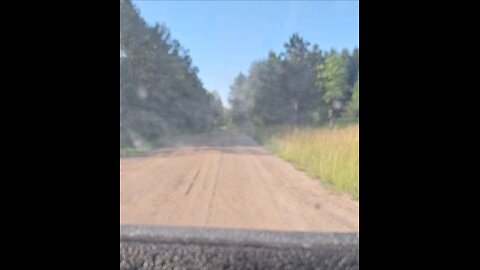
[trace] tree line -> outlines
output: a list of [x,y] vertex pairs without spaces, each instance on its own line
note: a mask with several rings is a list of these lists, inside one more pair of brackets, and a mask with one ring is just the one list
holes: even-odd
[[337,117],[347,117],[353,120],[358,120],[359,110],[359,51],[357,47],[351,52],[345,49],[338,53],[335,49],[323,51],[316,44],[311,47],[310,43],[295,33],[284,46],[284,51],[278,54],[271,51],[266,59],[255,61],[251,66],[247,75],[240,73],[230,88],[229,99],[232,120],[237,125],[252,123],[256,125],[288,124],[297,125],[319,125]]
[[121,147],[133,147],[139,142],[147,142],[154,141],[167,135],[179,133],[202,132],[210,130],[223,124],[223,107],[219,96],[217,92],[210,93],[203,86],[197,75],[199,68],[192,66],[192,60],[188,54],[188,50],[184,49],[177,40],[172,39],[170,31],[165,25],[156,24],[152,27],[148,26],[130,0],[121,0],[120,5],[120,119]]

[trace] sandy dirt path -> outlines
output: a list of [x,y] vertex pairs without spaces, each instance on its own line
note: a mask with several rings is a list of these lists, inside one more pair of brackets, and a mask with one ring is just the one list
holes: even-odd
[[323,187],[320,181],[311,179],[291,165],[272,155],[248,136],[235,130],[228,130],[199,135],[179,137],[175,146],[159,150],[150,156],[121,159],[120,180],[121,187],[120,220],[121,224],[145,224],[255,229],[328,232],[351,232],[358,231],[358,201],[353,200],[347,195]]

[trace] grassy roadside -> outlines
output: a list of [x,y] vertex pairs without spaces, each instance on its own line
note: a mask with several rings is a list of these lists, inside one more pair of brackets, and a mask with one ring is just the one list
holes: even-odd
[[134,147],[124,148],[120,148],[120,158],[132,157],[144,155],[148,154],[154,150],[158,148],[160,148],[166,145],[166,139],[160,139],[154,142],[148,143],[146,143],[141,147],[136,148]]
[[[178,133],[178,134],[166,136],[158,139],[154,141],[145,143],[143,146],[135,148],[135,147],[124,148],[120,148],[120,158],[134,157],[148,155],[154,151],[160,148],[172,146],[175,141],[178,140],[178,136],[187,135],[193,135],[195,134],[183,133]],[[225,125],[216,129],[211,130],[210,132],[217,130],[227,130],[233,127],[230,123],[230,125]]]
[[120,149],[120,157],[122,158],[126,157],[130,157],[147,154],[148,152],[152,150],[150,147],[136,148],[130,147],[132,148],[126,148]]
[[330,187],[344,191],[350,194],[353,198],[358,199],[359,193],[359,124],[347,124],[349,125],[331,130],[327,128],[294,128],[286,126],[280,126],[264,128],[254,128],[251,133],[256,140],[263,144],[273,153],[283,159],[291,163],[297,168],[305,171],[311,178],[321,179]]

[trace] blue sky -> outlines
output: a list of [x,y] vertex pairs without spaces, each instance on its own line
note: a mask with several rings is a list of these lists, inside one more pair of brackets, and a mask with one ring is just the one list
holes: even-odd
[[350,50],[358,46],[358,1],[204,1],[134,1],[134,5],[140,10],[140,14],[148,24],[152,25],[157,22],[166,24],[169,28],[173,38],[178,40],[183,47],[188,49],[194,65],[199,68],[199,76],[205,88],[210,91],[215,89],[219,92],[225,107],[229,105],[227,99],[230,86],[240,71],[247,75],[251,62],[267,57],[270,49],[277,53],[283,51],[283,45],[295,31],[312,44],[318,44],[321,49],[335,48],[339,50],[346,48]]

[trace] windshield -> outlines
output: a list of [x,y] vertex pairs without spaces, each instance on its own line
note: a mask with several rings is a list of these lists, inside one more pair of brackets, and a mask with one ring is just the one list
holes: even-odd
[[127,224],[187,227],[251,229],[275,231],[333,232],[358,232],[359,164],[359,82],[358,1],[260,1],[204,1],[141,1],[121,0],[120,8],[120,223]]

